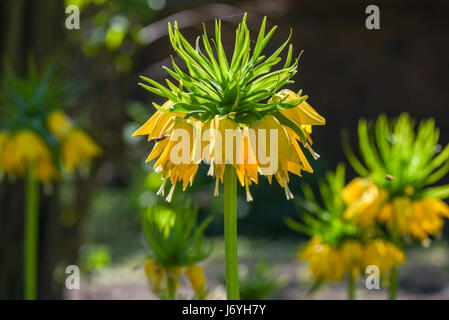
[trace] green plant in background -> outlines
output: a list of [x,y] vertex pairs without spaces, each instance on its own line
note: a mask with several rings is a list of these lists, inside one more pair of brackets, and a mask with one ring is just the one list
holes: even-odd
[[[385,115],[379,116],[371,131],[369,124],[366,120],[360,120],[358,129],[359,147],[364,164],[357,159],[346,141],[344,145],[346,154],[350,163],[361,177],[355,178],[343,191],[343,198],[348,206],[344,215],[359,225],[367,226],[376,224],[385,227],[391,240],[397,246],[401,248],[407,239],[413,238],[423,242],[428,242],[430,237],[438,235],[442,230],[444,223],[444,217],[449,218],[449,207],[442,199],[449,197],[449,185],[430,187],[449,172],[449,144],[443,150],[438,143],[439,135],[439,130],[435,128],[435,123],[434,119],[422,120],[415,131],[415,121],[407,114],[402,114],[396,119],[389,121]],[[390,288],[390,298],[395,300],[397,288],[397,268],[391,273]]]
[[164,9],[166,4],[165,1],[150,0],[65,0],[65,7],[72,5],[76,5],[80,10],[81,23],[82,27],[77,32],[77,34],[71,34],[70,38],[77,46],[80,44],[85,55],[91,58],[101,59],[103,63],[108,62],[112,64],[118,72],[129,73],[136,64],[133,58],[139,59],[139,50],[142,45],[154,40],[154,38],[149,39],[145,28],[148,24],[160,16],[159,11]]
[[60,180],[63,171],[70,172],[77,168],[87,167],[92,158],[99,156],[102,150],[83,130],[77,127],[67,118],[62,109],[70,105],[75,94],[75,83],[64,80],[57,76],[54,64],[39,73],[33,60],[30,60],[28,74],[24,77],[20,77],[7,64],[4,75],[0,83],[0,173],[13,179],[18,178],[26,178],[25,201],[24,271],[25,299],[35,299],[37,294],[37,264],[39,189],[38,183],[42,182],[47,188],[52,182]]
[[287,285],[287,279],[274,275],[263,260],[256,265],[249,264],[247,265],[248,269],[246,273],[241,275],[240,280],[240,296],[242,300],[257,300],[272,299],[278,291]]
[[111,261],[111,251],[109,247],[104,245],[84,245],[81,249],[81,258],[83,266],[90,273],[98,271],[110,265]]
[[198,263],[206,259],[212,251],[212,247],[205,244],[203,233],[213,218],[206,218],[201,224],[197,225],[197,208],[192,206],[189,201],[183,200],[173,208],[167,206],[157,205],[147,209],[143,216],[143,226],[148,248],[149,257],[144,266],[145,273],[151,290],[162,298],[171,300],[175,299],[181,276],[185,273],[198,299],[204,299],[207,293],[206,279],[202,268]]
[[[171,182],[171,188],[166,200],[171,200],[177,183],[182,183],[183,190],[192,184],[201,161],[207,161],[210,165],[209,174],[216,179],[215,195],[219,194],[220,180],[224,185],[224,210],[226,275],[228,299],[239,299],[237,243],[237,179],[246,190],[247,201],[253,201],[249,188],[253,183],[257,184],[259,172],[264,172],[271,184],[273,175],[284,190],[288,200],[294,197],[288,186],[290,172],[301,177],[301,171],[313,172],[299,144],[311,152],[314,158],[319,157],[311,148],[312,141],[310,137],[313,125],[325,125],[325,120],[305,101],[307,97],[288,90],[281,90],[284,85],[294,83],[291,79],[297,72],[298,59],[292,60],[293,50],[290,44],[284,65],[279,70],[271,71],[281,60],[280,55],[288,44],[290,37],[269,57],[262,54],[277,27],[274,27],[265,35],[266,22],[264,18],[252,52],[250,36],[245,14],[236,31],[235,48],[231,59],[227,60],[221,39],[221,21],[215,21],[214,51],[205,29],[202,37],[198,37],[195,47],[191,46],[180,32],[176,21],[173,27],[169,24],[169,35],[172,46],[187,67],[187,74],[172,60],[173,70],[164,68],[179,84],[166,80],[168,88],[146,77],[140,77],[148,84],[139,84],[149,91],[168,100],[162,106],[152,103],[158,111],[133,135],[148,135],[148,139],[156,142],[147,162],[157,159],[153,167],[162,174],[163,183],[159,194],[164,195],[166,182]],[[189,133],[188,163],[173,163],[170,157],[177,144],[174,132],[180,129]],[[258,141],[257,149],[250,135],[250,128],[257,134],[268,132],[267,139],[272,140],[271,132],[276,131],[277,154],[270,154],[271,160],[276,163],[267,163],[262,150],[270,149],[270,143]],[[227,151],[219,137],[225,137],[226,129],[237,133],[236,144],[232,143],[232,155]],[[209,149],[203,148],[201,131],[208,129],[221,133],[210,137]],[[243,146],[243,161],[237,162],[237,145]]]
[[383,238],[383,234],[373,226],[363,228],[344,218],[346,207],[341,195],[345,184],[345,168],[341,163],[334,172],[329,172],[325,180],[319,182],[320,198],[322,202],[318,201],[309,185],[302,186],[305,199],[297,202],[299,207],[304,211],[301,223],[289,218],[285,221],[291,229],[310,235],[311,239],[299,253],[298,258],[309,262],[309,269],[312,273],[315,281],[313,290],[317,289],[324,281],[339,281],[346,275],[348,279],[348,299],[355,299],[355,284],[358,277],[365,272],[365,268],[370,265],[377,265],[382,275],[388,274],[390,270],[405,260],[404,253],[396,246]]

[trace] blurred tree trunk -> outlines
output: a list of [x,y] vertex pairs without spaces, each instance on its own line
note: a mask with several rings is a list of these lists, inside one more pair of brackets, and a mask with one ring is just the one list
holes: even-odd
[[[15,0],[13,1],[3,1],[0,5],[3,26],[0,31],[1,39],[5,39],[0,45],[0,55],[5,62],[12,64],[19,73],[23,73],[26,69],[28,56],[31,54],[36,58],[38,65],[51,54],[61,41],[64,33],[63,24],[65,14],[62,0],[35,1],[31,0]],[[23,299],[23,248],[24,204],[24,183],[20,180],[12,183],[3,179],[0,188],[0,299]],[[41,196],[40,215],[38,266],[38,297],[47,299],[60,298],[62,292],[59,286],[55,286],[53,273],[58,262],[63,232],[60,231],[57,188],[51,196]]]

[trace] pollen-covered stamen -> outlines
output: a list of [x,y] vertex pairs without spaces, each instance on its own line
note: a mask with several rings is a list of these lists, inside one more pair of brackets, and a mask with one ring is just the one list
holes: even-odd
[[173,195],[176,185],[176,183],[174,183],[171,187],[171,188],[168,195],[167,194],[166,200],[167,202],[171,202]]
[[310,144],[306,143],[304,146],[311,154],[314,159],[314,160],[318,160],[320,157],[320,155],[313,150]]
[[157,194],[159,196],[164,196],[165,185],[167,180],[166,178],[162,178],[163,181],[160,188],[158,189]]

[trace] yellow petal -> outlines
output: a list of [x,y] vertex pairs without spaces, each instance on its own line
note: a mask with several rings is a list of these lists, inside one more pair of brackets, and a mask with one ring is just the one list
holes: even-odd
[[324,118],[320,115],[305,101],[298,106],[293,108],[297,111],[301,120],[301,124],[304,125],[325,125],[326,122]]
[[[300,125],[325,125],[325,119],[320,115],[305,101],[298,105],[290,109],[280,110],[283,114]],[[286,101],[288,101],[299,98],[299,95],[291,90],[286,89],[280,91],[277,95],[283,96],[287,96]],[[311,128],[307,128],[311,132]]]
[[58,110],[51,113],[48,117],[46,122],[49,129],[52,133],[60,139],[64,139],[63,138],[68,135],[73,126],[72,125],[69,119],[62,111]]
[[153,129],[154,129],[154,125],[156,121],[160,116],[161,118],[162,112],[158,110],[150,117],[150,119],[146,121],[143,125],[132,134],[132,137],[134,137],[138,135],[150,135]]
[[186,268],[186,274],[195,292],[200,293],[205,291],[206,285],[206,278],[204,274],[204,272],[201,266],[197,265],[191,265]]

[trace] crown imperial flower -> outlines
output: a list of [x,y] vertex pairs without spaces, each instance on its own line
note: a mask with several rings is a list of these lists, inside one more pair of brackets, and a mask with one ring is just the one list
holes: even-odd
[[442,229],[444,225],[444,218],[449,218],[449,207],[442,199],[449,197],[449,185],[437,186],[430,186],[442,178],[449,170],[449,144],[440,152],[436,152],[439,135],[433,119],[422,121],[415,132],[415,124],[408,114],[403,114],[398,118],[390,122],[383,114],[377,119],[373,131],[375,139],[370,139],[368,123],[364,120],[359,121],[359,133],[360,149],[364,164],[360,163],[346,143],[345,150],[349,160],[354,168],[361,176],[356,178],[343,189],[342,196],[347,205],[345,216],[362,225],[368,225],[378,223],[385,225],[390,233],[402,237],[412,237],[421,241],[425,241],[431,236],[436,236]]
[[319,187],[322,205],[318,201],[313,192],[311,187],[307,185],[303,186],[303,191],[305,198],[297,203],[305,210],[302,216],[302,221],[298,222],[290,218],[286,222],[293,229],[308,234],[311,238],[298,254],[298,260],[306,261],[315,281],[316,286],[325,281],[339,281],[347,274],[350,283],[362,274],[368,265],[376,265],[384,278],[392,269],[405,261],[405,255],[400,248],[383,238],[381,232],[373,226],[366,227],[355,224],[346,214],[346,206],[342,192],[345,186],[345,167],[340,164],[335,171],[327,174],[326,180],[320,182]]
[[[209,174],[217,180],[214,195],[218,195],[219,181],[223,182],[225,167],[230,164],[235,168],[240,184],[245,187],[248,201],[253,200],[248,187],[258,183],[258,174],[266,175],[271,184],[273,175],[284,189],[287,199],[294,197],[288,187],[289,172],[301,176],[301,171],[314,172],[300,146],[309,150],[315,159],[319,156],[311,148],[312,125],[325,125],[325,120],[306,102],[307,96],[281,88],[294,82],[290,79],[297,73],[298,59],[292,60],[292,46],[290,45],[283,67],[275,71],[270,70],[281,61],[280,55],[288,45],[290,37],[269,57],[262,55],[263,51],[275,31],[275,26],[265,35],[266,17],[263,21],[251,55],[251,42],[245,16],[237,28],[235,46],[232,57],[228,62],[221,40],[221,21],[215,21],[214,52],[205,28],[203,36],[198,38],[193,48],[180,32],[177,23],[169,24],[169,37],[174,50],[185,63],[187,68],[187,74],[172,60],[173,69],[163,68],[179,83],[175,86],[170,80],[166,80],[168,88],[149,78],[141,77],[147,84],[139,84],[150,92],[168,99],[162,106],[152,103],[158,111],[140,128],[133,135],[148,135],[148,139],[156,142],[146,162],[157,159],[153,167],[162,173],[163,183],[159,194],[164,195],[165,181],[170,180],[172,186],[166,200],[170,201],[177,183],[182,183],[183,190],[192,184],[200,162],[205,161],[210,164]],[[184,147],[178,147],[179,131],[185,132],[188,138],[182,139]],[[172,159],[181,152],[183,161]],[[269,161],[265,161],[269,149]],[[199,45],[202,38],[203,48]]]
[[41,74],[37,72],[35,64],[31,61],[28,76],[24,78],[18,77],[13,70],[8,69],[2,82],[0,93],[0,114],[6,115],[0,119],[0,172],[12,176],[24,177],[31,170],[36,179],[46,184],[59,179],[61,175],[61,169],[64,168],[68,171],[72,171],[89,163],[92,159],[101,155],[102,149],[86,132],[74,125],[61,109],[68,103],[64,100],[70,88],[69,84],[55,77],[55,70],[52,65]]

